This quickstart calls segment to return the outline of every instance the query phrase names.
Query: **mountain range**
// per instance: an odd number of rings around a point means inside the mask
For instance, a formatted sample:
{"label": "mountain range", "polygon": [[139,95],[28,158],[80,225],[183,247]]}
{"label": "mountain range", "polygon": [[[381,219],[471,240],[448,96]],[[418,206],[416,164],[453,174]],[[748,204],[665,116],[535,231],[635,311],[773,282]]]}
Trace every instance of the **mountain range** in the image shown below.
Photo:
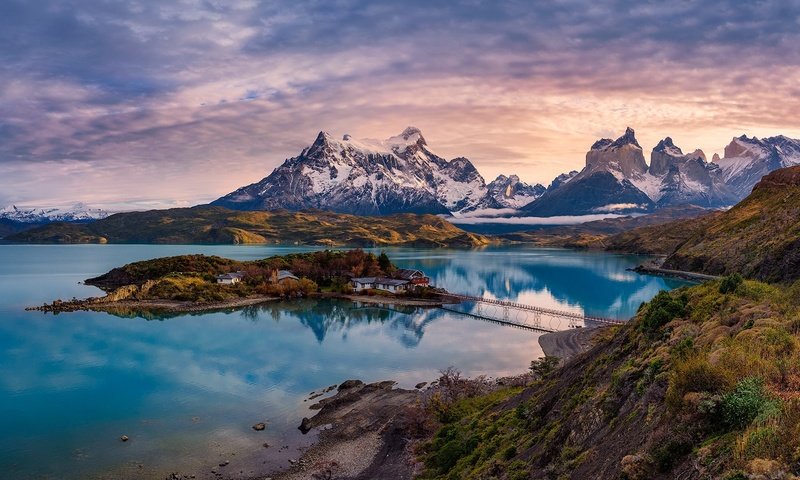
{"label": "mountain range", "polygon": [[463,157],[446,160],[431,149],[419,129],[409,126],[401,134],[382,141],[374,140],[356,140],[347,134],[339,141],[326,132],[320,132],[315,141],[297,156],[287,160],[261,181],[241,188],[211,203],[236,210],[269,210],[283,207],[290,210],[319,209],[361,215],[379,215],[403,213],[460,214],[482,209],[516,209],[533,201],[546,191],[543,185],[528,185],[515,176],[500,176],[488,185],[471,162]]}
{"label": "mountain range", "polygon": [[501,175],[488,184],[469,160],[463,157],[446,160],[431,149],[419,129],[409,126],[401,134],[385,140],[355,140],[347,134],[340,141],[321,131],[315,141],[297,156],[289,159],[259,182],[241,188],[211,203],[237,210],[268,210],[283,208],[291,210],[318,209],[362,215],[380,215],[398,213],[427,213],[460,216],[495,210],[510,216],[509,210],[519,210],[518,215],[540,217],[613,213],[624,214],[653,211],[666,206],[689,204],[709,208],[728,207],[745,197],[762,176],[779,168],[800,164],[800,141],[781,136],[760,139],[743,136],[735,138],[725,149],[725,156],[708,162],[702,149],[686,154],[667,136],[651,152],[649,165],[631,127],[616,140],[605,138],[596,141],[588,151],[584,169],[557,176],[548,187],[524,183],[515,175]]}
{"label": "mountain range", "polygon": [[109,213],[101,209],[92,208],[82,203],[78,203],[68,208],[53,208],[23,207],[12,205],[0,209],[0,238],[39,226],[55,222],[86,223],[107,217]]}
{"label": "mountain range", "polygon": [[68,208],[49,208],[27,207],[19,207],[15,205],[11,205],[0,209],[0,219],[23,223],[40,224],[59,221],[64,222],[89,222],[104,218],[110,214],[107,211],[96,208],[92,208],[82,203],[78,203]]}
{"label": "mountain range", "polygon": [[[721,158],[715,154],[710,163],[701,149],[686,153],[667,136],[651,150],[649,165],[633,129],[629,128],[618,139],[600,138],[590,148],[586,155],[584,168],[559,175],[547,187],[525,183],[515,175],[501,175],[487,184],[470,160],[464,157],[445,159],[430,147],[419,129],[410,126],[400,134],[384,140],[356,140],[347,134],[340,140],[320,131],[314,142],[297,156],[288,159],[265,178],[215,200],[212,205],[241,211],[276,210],[321,210],[354,215],[390,215],[400,213],[433,214],[456,217],[477,216],[498,217],[502,216],[539,217],[650,213],[663,208],[690,204],[704,208],[730,207],[748,195],[762,177],[778,169],[800,164],[800,140],[777,136],[760,139],[743,135],[732,139]],[[70,208],[39,208],[11,206],[0,209],[0,237],[54,222],[87,223],[106,218],[109,213],[80,203]]]}

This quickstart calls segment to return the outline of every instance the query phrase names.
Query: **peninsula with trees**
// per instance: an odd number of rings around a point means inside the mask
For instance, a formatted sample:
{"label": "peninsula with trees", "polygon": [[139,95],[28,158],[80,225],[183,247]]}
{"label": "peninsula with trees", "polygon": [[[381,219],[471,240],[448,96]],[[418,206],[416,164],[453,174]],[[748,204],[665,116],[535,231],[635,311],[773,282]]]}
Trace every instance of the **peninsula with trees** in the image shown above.
{"label": "peninsula with trees", "polygon": [[438,306],[449,300],[445,291],[431,286],[428,278],[421,270],[401,269],[394,265],[384,252],[378,255],[358,249],[348,250],[330,250],[274,256],[254,261],[242,261],[207,255],[185,255],[159,258],[131,263],[111,270],[105,274],[85,280],[84,284],[98,287],[105,292],[105,296],[82,299],[61,300],[28,309],[56,313],[81,310],[102,311],[113,313],[149,312],[186,313],[239,308],[272,301],[315,296],[345,298],[362,301],[427,306]]}

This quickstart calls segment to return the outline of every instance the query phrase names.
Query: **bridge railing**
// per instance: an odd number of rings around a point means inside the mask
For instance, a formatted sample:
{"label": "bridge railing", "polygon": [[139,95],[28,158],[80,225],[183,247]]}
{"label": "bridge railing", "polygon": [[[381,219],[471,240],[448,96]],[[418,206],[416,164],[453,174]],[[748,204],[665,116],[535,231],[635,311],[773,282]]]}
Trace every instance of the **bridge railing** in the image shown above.
{"label": "bridge railing", "polygon": [[469,295],[451,294],[450,295],[463,301],[471,301],[502,306],[505,307],[538,312],[547,315],[577,319],[605,324],[615,325],[627,323],[626,321],[596,316],[590,316],[573,312],[551,309],[524,304],[516,302],[506,301]]}

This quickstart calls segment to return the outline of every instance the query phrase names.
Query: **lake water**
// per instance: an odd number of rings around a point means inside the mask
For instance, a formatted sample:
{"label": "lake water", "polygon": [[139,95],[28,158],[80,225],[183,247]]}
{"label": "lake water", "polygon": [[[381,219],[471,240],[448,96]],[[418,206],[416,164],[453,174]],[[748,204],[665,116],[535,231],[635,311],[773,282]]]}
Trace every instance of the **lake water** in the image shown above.
{"label": "lake water", "polygon": [[[78,283],[124,263],[162,256],[192,253],[214,254],[244,260],[310,249],[260,246],[161,246],[125,245],[41,246],[1,245],[0,256],[0,477],[21,479],[163,478],[173,470],[205,477],[221,460],[231,461],[222,471],[228,476],[245,478],[276,464],[264,462],[268,451],[280,466],[297,456],[297,447],[311,441],[296,430],[301,418],[312,413],[307,409],[309,392],[353,378],[374,381],[392,379],[404,387],[435,379],[438,371],[453,365],[467,375],[498,376],[523,372],[541,353],[537,334],[439,310],[363,307],[348,302],[312,300],[278,303],[238,311],[178,316],[160,319],[122,318],[103,313],[78,312],[55,315],[24,311],[25,307],[73,297],[97,296],[101,291]],[[682,283],[625,271],[643,261],[644,257],[526,248],[493,248],[473,251],[453,250],[386,249],[398,266],[425,270],[436,285],[453,291],[608,317],[627,318],[660,290],[674,288]],[[267,420],[268,430],[256,433],[250,426]],[[123,433],[132,439],[124,444],[118,439]]]}

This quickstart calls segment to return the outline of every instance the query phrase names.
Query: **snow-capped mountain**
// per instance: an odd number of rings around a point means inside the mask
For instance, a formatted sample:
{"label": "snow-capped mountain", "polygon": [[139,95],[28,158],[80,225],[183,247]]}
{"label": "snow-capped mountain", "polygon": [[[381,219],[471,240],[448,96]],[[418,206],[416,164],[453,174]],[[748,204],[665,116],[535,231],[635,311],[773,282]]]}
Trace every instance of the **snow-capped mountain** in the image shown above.
{"label": "snow-capped mountain", "polygon": [[[651,153],[650,164],[646,164],[642,149],[635,137],[634,129],[628,128],[624,134],[616,140],[602,139],[593,144],[586,156],[586,166],[580,173],[573,172],[557,177],[542,197],[523,208],[527,214],[535,216],[578,215],[600,213],[625,213],[646,212],[663,206],[689,204],[705,207],[722,207],[732,205],[748,194],[754,184],[762,175],[791,161],[800,162],[800,143],[784,137],[772,137],[781,140],[780,146],[766,145],[770,139],[759,141],[734,139],[733,147],[726,148],[726,159],[708,163],[702,149],[686,154],[668,137],[660,141]],[[778,162],[776,152],[783,153]]]}
{"label": "snow-capped mountain", "polygon": [[666,137],[653,149],[647,177],[648,181],[639,185],[658,206],[689,204],[705,207],[719,207],[733,204],[738,200],[731,188],[724,182],[721,170],[717,164],[707,162],[704,152],[699,149],[686,155],[675,145],[670,137]]}
{"label": "snow-capped mountain", "polygon": [[27,207],[20,207],[13,205],[0,209],[0,219],[4,219],[22,223],[47,223],[59,221],[66,222],[89,222],[105,218],[110,214],[108,212],[97,208],[92,208],[82,203],[78,203],[68,208],[49,208]]}
{"label": "snow-capped mountain", "polygon": [[517,175],[500,175],[486,186],[487,192],[483,199],[476,206],[461,212],[489,209],[511,209],[516,210],[528,204],[543,195],[547,188],[540,184],[531,185],[521,181]]}
{"label": "snow-capped mountain", "polygon": [[800,164],[800,140],[790,138],[783,136],[778,136],[759,139],[755,137],[749,138],[745,135],[731,139],[731,143],[724,148],[724,158],[715,157],[715,162],[719,164],[723,181],[731,187],[736,194],[737,200],[741,200],[750,193],[755,184],[765,175],[775,170]]}
{"label": "snow-capped mountain", "polygon": [[488,210],[519,210],[525,215],[539,217],[569,215],[648,212],[664,206],[688,204],[712,208],[730,206],[746,196],[762,176],[776,169],[800,163],[800,141],[781,136],[760,139],[743,136],[736,138],[725,149],[725,158],[715,155],[710,163],[701,149],[686,154],[667,136],[651,152],[649,165],[631,127],[615,140],[604,138],[595,142],[586,154],[585,168],[557,176],[548,187],[523,183],[516,175],[498,177],[488,185],[469,160],[461,157],[447,161],[431,149],[418,129],[409,127],[399,135],[383,140],[356,140],[347,135],[339,140],[324,132],[297,156],[287,160],[261,181],[241,188],[211,203],[241,210],[280,209],[299,210],[313,208],[363,215],[402,213],[458,214]]}
{"label": "snow-capped mountain", "polygon": [[487,187],[483,178],[468,159],[461,157],[448,161],[433,152],[417,127],[408,127],[400,134],[383,141],[373,140],[356,140],[348,135],[339,140],[324,132],[320,132],[313,144],[302,151],[300,155],[287,160],[261,181],[241,188],[211,203],[239,210],[265,210],[282,208],[293,210],[315,208],[344,213],[371,215],[399,213],[422,213],[445,214],[473,210],[486,203]]}
{"label": "snow-capped mountain", "polygon": [[594,143],[586,155],[586,165],[582,171],[575,175],[560,176],[556,178],[546,192],[538,199],[522,208],[527,215],[541,217],[564,215],[580,215],[604,213],[626,213],[648,211],[654,207],[654,201],[635,184],[643,185],[648,182],[647,169],[642,150],[635,137],[633,129],[628,128],[624,135],[615,140],[609,139],[602,139]]}
{"label": "snow-capped mountain", "polygon": [[551,183],[547,190],[553,190],[566,183],[570,181],[580,173],[576,170],[572,170],[572,171],[558,175]]}

